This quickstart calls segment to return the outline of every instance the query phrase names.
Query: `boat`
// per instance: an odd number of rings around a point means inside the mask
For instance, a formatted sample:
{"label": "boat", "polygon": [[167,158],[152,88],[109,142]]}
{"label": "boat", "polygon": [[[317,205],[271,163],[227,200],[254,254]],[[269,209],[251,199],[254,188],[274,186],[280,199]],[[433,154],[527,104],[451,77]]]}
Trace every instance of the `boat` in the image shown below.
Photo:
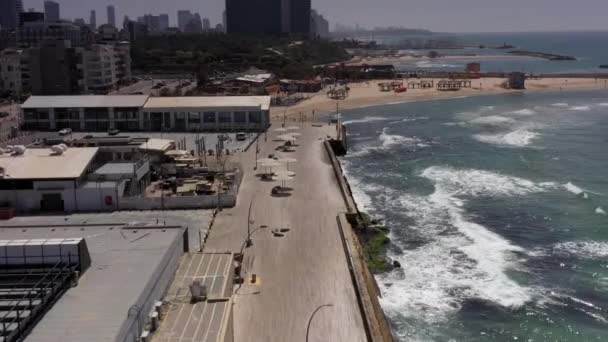
{"label": "boat", "polygon": [[403,93],[407,92],[407,88],[403,87],[397,87],[399,88],[395,88],[394,91],[396,93]]}
{"label": "boat", "polygon": [[605,65],[600,65],[599,68],[606,69],[608,69],[608,64],[603,64]]}

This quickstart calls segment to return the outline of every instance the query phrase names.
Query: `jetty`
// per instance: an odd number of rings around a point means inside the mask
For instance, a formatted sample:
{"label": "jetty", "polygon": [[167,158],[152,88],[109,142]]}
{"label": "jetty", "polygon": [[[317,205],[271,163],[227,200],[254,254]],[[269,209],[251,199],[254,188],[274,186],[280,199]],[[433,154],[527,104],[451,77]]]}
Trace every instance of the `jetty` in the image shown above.
{"label": "jetty", "polygon": [[525,50],[515,50],[507,52],[514,55],[541,58],[553,61],[577,61],[576,57],[548,53],[531,51]]}

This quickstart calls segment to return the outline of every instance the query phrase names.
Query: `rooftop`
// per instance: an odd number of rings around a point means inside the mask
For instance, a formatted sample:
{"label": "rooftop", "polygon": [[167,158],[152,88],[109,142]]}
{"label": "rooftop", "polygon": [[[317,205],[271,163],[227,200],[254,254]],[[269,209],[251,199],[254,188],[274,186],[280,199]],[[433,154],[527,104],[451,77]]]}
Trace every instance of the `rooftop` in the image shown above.
{"label": "rooftop", "polygon": [[212,96],[208,97],[150,97],[143,108],[148,110],[161,109],[169,109],[173,108],[192,109],[199,109],[203,108],[214,109],[223,109],[227,110],[231,109],[240,110],[269,110],[271,100],[271,96]]}
{"label": "rooftop", "polygon": [[174,140],[164,139],[157,139],[151,138],[146,141],[148,142],[143,143],[140,145],[140,149],[150,151],[156,151],[165,152],[174,148],[175,146],[175,142]]}
{"label": "rooftop", "polygon": [[97,169],[94,173],[98,175],[117,175],[134,174],[136,169],[137,163],[125,162],[117,163],[119,162],[110,162],[112,163],[107,163]]}
{"label": "rooftop", "polygon": [[30,96],[21,107],[24,109],[49,108],[85,108],[108,107],[143,107],[148,99],[148,95],[75,95],[71,96]]}
{"label": "rooftop", "polygon": [[[29,342],[53,342],[108,341],[123,340],[125,334],[133,327],[128,315],[130,308],[144,305],[144,299],[158,297],[155,288],[168,284],[176,266],[175,262],[169,262],[173,256],[182,254],[182,237],[183,229],[168,227],[147,227],[74,225],[16,226],[8,227],[5,223],[0,229],[0,239],[15,240],[85,238],[91,257],[91,267],[79,278],[78,285],[67,290],[34,327],[25,340]],[[168,272],[163,272],[164,266],[171,263],[174,268]]]}
{"label": "rooftop", "polygon": [[97,153],[98,148],[69,148],[61,155],[53,155],[51,149],[26,149],[23,155],[13,156],[6,154],[0,156],[0,167],[4,169],[4,179],[25,179],[29,180],[40,179],[70,179],[79,178],[85,171]]}

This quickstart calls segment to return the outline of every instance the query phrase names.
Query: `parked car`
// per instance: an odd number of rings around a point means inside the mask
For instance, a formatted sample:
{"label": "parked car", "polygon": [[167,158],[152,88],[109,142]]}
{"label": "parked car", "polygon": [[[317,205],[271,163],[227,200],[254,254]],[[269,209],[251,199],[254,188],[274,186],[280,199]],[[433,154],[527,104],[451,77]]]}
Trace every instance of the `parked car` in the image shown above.
{"label": "parked car", "polygon": [[108,130],[108,134],[111,136],[115,136],[121,133],[120,132],[118,129],[113,128]]}
{"label": "parked car", "polygon": [[72,129],[70,128],[64,128],[59,131],[59,135],[64,136],[68,135],[72,133]]}
{"label": "parked car", "polygon": [[247,140],[247,135],[244,133],[237,133],[236,136],[236,140],[239,141],[243,141]]}

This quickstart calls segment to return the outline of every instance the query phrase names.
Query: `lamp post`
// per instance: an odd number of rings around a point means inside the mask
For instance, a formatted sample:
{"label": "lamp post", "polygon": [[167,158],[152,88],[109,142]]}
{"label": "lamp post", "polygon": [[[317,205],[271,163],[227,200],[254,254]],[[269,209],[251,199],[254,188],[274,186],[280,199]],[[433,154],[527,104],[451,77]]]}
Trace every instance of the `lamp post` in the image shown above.
{"label": "lamp post", "polygon": [[322,309],[325,307],[333,307],[333,304],[323,304],[316,308],[311,315],[309,320],[308,323],[306,333],[306,342],[310,341],[309,340],[309,336],[310,328],[312,321],[317,313]]}

